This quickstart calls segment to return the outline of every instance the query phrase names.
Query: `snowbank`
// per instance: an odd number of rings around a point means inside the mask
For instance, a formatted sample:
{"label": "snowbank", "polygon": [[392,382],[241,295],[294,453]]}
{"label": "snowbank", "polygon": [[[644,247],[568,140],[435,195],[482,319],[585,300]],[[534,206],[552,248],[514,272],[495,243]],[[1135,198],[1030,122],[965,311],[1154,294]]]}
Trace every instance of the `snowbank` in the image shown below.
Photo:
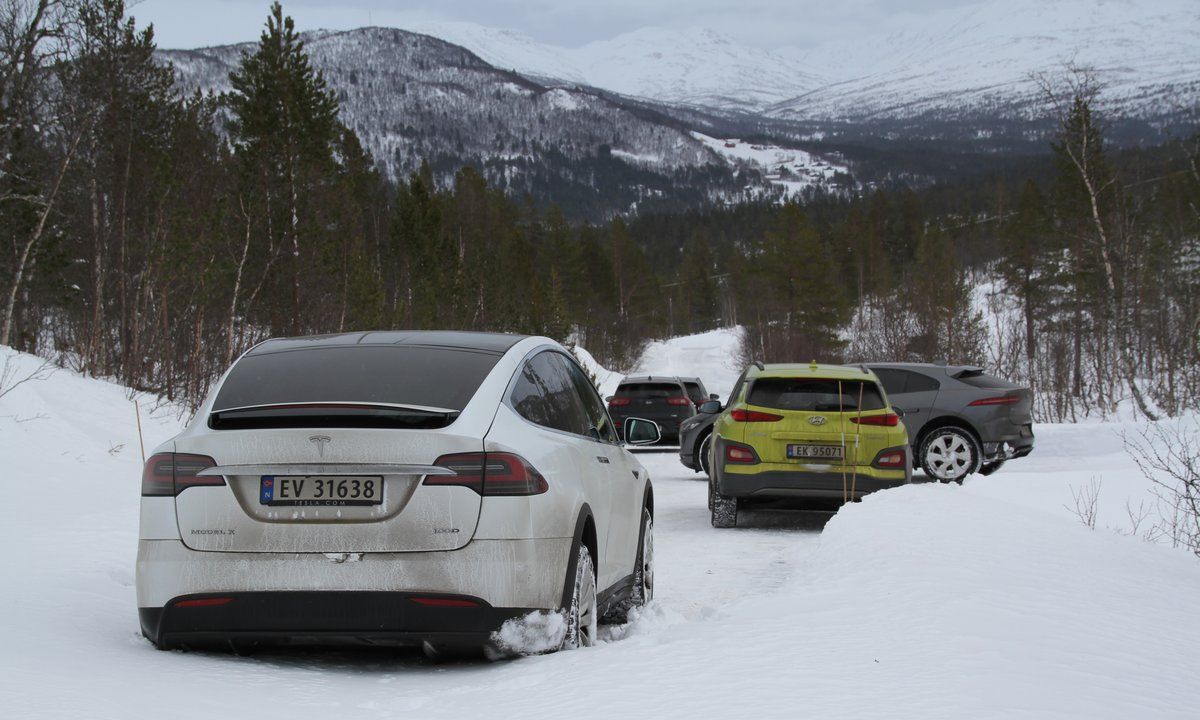
{"label": "snowbank", "polygon": [[708,332],[649,343],[635,368],[634,374],[673,375],[701,378],[710,393],[719,393],[723,399],[727,398],[743,368],[740,360],[741,328],[714,329]]}

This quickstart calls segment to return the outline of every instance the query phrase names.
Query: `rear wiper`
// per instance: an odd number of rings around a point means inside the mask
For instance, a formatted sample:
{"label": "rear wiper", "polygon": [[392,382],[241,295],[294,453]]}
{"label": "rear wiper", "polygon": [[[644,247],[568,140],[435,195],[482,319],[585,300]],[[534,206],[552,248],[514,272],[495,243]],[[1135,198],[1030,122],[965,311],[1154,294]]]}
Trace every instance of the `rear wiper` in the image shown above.
{"label": "rear wiper", "polygon": [[353,427],[435,427],[447,425],[456,419],[462,412],[456,409],[400,404],[337,402],[312,402],[308,403],[287,403],[239,407],[213,411],[210,416],[209,426],[215,429],[248,429],[256,427],[304,427],[330,425]]}
{"label": "rear wiper", "polygon": [[343,410],[409,413],[416,413],[430,415],[457,416],[461,412],[455,409],[405,404],[350,402],[302,402],[300,403],[283,403],[236,407],[213,411],[213,414],[220,414],[264,412],[287,412],[299,410],[308,410],[326,413],[335,410]]}

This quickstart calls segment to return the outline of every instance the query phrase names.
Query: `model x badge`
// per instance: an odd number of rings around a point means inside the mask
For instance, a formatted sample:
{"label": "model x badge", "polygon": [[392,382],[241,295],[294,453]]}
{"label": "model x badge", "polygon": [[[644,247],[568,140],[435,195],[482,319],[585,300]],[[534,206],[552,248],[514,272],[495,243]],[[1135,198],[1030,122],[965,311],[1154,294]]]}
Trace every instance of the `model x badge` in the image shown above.
{"label": "model x badge", "polygon": [[323,458],[326,445],[331,442],[332,438],[326,435],[314,435],[309,438],[309,441],[313,443],[317,446],[319,457]]}
{"label": "model x badge", "polygon": [[810,416],[808,419],[809,423],[815,426],[825,425],[826,421],[826,417],[822,416]]}

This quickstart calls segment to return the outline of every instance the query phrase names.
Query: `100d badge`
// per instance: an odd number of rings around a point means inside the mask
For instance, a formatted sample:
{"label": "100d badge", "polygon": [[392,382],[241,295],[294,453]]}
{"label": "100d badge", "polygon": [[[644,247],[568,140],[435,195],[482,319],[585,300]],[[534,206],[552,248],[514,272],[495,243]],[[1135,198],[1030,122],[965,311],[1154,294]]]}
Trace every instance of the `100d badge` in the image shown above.
{"label": "100d badge", "polygon": [[262,476],[260,482],[260,504],[275,506],[356,506],[381,504],[383,491],[383,478],[378,476]]}

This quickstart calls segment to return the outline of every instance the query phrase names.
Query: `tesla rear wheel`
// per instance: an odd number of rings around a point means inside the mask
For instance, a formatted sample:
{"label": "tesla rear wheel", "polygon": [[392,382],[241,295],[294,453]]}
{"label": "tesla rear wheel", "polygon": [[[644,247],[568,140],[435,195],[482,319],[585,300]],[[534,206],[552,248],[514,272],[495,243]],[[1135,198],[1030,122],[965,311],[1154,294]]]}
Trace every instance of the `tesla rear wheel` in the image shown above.
{"label": "tesla rear wheel", "polygon": [[643,508],[642,521],[639,537],[639,548],[633,575],[633,582],[628,598],[613,606],[603,618],[606,623],[622,624],[628,622],[630,610],[645,605],[653,599],[654,585],[654,556],[653,521],[649,510]]}
{"label": "tesla rear wheel", "polygon": [[932,431],[922,443],[921,452],[922,468],[930,478],[945,483],[955,482],[961,484],[965,477],[979,470],[981,457],[980,447],[973,437],[965,431],[954,427],[944,427]]}
{"label": "tesla rear wheel", "polygon": [[598,621],[596,583],[593,560],[586,546],[581,544],[578,552],[571,603],[567,611],[567,629],[561,648],[568,649],[593,646],[596,641]]}

